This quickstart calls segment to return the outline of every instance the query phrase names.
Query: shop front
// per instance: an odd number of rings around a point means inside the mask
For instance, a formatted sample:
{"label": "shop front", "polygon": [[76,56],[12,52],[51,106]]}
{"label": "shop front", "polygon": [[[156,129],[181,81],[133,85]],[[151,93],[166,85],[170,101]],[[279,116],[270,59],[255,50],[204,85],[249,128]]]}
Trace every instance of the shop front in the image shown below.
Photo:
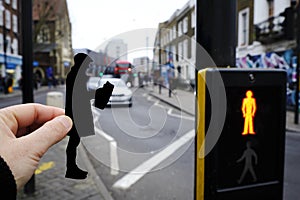
{"label": "shop front", "polygon": [[18,55],[11,55],[9,54],[5,56],[3,53],[0,53],[0,74],[1,82],[8,78],[12,78],[13,82],[13,88],[15,89],[19,88],[19,86],[18,81],[19,81],[21,77],[22,67],[22,56]]}

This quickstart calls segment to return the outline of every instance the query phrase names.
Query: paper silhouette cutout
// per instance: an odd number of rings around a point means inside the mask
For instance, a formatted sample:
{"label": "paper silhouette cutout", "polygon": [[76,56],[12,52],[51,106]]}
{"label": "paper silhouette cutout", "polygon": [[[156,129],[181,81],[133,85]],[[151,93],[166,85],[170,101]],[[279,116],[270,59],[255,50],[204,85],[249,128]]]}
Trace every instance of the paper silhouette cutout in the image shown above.
{"label": "paper silhouette cutout", "polygon": [[96,91],[95,98],[95,104],[94,102],[95,107],[99,108],[100,109],[104,109],[108,102],[112,94],[112,93],[114,86],[115,85],[113,85],[107,81],[103,86],[102,88],[98,88]]}
{"label": "paper silhouette cutout", "polygon": [[[75,122],[74,124],[73,106],[79,106],[82,112],[77,114],[78,118],[84,125],[85,131],[90,132],[94,130],[94,126],[93,121],[90,100],[95,97],[95,102],[101,102],[99,106],[100,109],[104,109],[107,104],[110,97],[113,89],[113,85],[108,82],[105,84],[105,88],[100,88],[96,90],[96,97],[95,94],[86,90],[86,85],[88,78],[85,74],[79,75],[79,80],[76,85],[76,90],[80,91],[83,98],[79,99],[79,98],[72,99],[74,98],[73,91],[75,84],[76,76],[77,78],[79,72],[84,73],[89,66],[89,65],[93,60],[87,55],[83,53],[79,53],[74,56],[74,61],[75,63],[70,72],[68,73],[66,81],[66,91],[65,114],[70,117],[73,121],[73,125],[71,129],[68,134],[69,140],[66,150],[67,169],[65,176],[66,178],[81,179],[85,179],[88,173],[80,169],[76,164],[77,148],[80,142],[80,137]],[[84,68],[84,70],[80,70],[80,68]],[[84,119],[84,121],[80,120]]]}

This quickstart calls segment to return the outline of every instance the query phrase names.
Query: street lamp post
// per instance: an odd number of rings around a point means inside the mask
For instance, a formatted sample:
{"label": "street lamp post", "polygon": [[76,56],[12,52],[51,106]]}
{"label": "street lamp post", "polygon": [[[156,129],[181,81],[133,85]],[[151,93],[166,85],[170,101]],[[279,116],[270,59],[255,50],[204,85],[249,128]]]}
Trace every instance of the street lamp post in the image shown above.
{"label": "street lamp post", "polygon": [[149,66],[148,51],[148,46],[149,38],[147,35],[146,40],[146,60],[147,64],[146,62],[147,73],[146,86],[148,84],[149,76],[150,78],[149,73]]}
{"label": "street lamp post", "polygon": [[158,48],[159,52],[159,77],[158,81],[159,89],[159,94],[161,94],[161,90],[162,86],[161,84],[162,84],[160,80],[161,80],[161,74],[162,76],[161,69],[162,71],[161,60],[161,30],[159,27],[159,39],[158,46],[159,50]]}

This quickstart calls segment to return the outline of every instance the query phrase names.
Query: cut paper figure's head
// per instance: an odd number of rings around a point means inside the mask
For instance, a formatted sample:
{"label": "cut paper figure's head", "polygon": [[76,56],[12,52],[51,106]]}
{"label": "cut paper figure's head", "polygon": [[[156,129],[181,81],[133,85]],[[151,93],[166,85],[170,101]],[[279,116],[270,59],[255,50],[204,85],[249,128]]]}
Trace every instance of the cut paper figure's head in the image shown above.
{"label": "cut paper figure's head", "polygon": [[82,67],[80,66],[83,66],[87,68],[88,66],[89,68],[90,63],[94,61],[93,60],[91,57],[84,53],[79,53],[74,56],[74,61],[75,63],[73,67],[76,70],[80,70],[78,69]]}
{"label": "cut paper figure's head", "polygon": [[82,53],[79,53],[75,55],[74,58],[75,66],[81,67],[80,66],[83,62],[88,63],[93,62],[92,58],[86,54]]}

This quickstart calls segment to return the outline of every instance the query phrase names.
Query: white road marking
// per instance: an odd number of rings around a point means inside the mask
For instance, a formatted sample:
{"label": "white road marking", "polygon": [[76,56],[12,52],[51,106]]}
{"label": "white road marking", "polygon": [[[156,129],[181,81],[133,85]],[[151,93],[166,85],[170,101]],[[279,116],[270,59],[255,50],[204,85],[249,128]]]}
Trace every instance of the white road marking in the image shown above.
{"label": "white road marking", "polygon": [[117,144],[114,140],[114,142],[110,142],[110,151],[111,167],[110,165],[111,169],[111,175],[118,175],[119,171],[119,166],[117,152]]}
{"label": "white road marking", "polygon": [[170,108],[167,113],[170,115],[172,115],[172,110],[174,110]]}
{"label": "white road marking", "polygon": [[160,100],[156,100],[154,104],[156,106],[160,107],[165,108],[165,107],[159,104]]}
{"label": "white road marking", "polygon": [[[171,116],[183,119],[190,120],[195,120],[195,118],[193,117],[189,117],[187,116],[174,114],[172,113],[173,109],[171,108],[169,109],[168,109],[167,114]],[[167,109],[165,106],[159,104],[160,102],[160,100],[155,100],[157,101],[152,100],[152,97],[148,95],[147,100],[149,101],[153,101],[155,106],[161,107],[162,108]]]}
{"label": "white road marking", "polygon": [[99,128],[95,127],[95,133],[96,133],[103,137],[109,142],[110,152],[110,165],[111,175],[117,175],[119,172],[119,166],[117,150],[117,142],[110,136],[101,130]]}
{"label": "white road marking", "polygon": [[107,140],[109,142],[115,142],[114,138],[113,138],[109,135],[107,134],[102,130],[97,127],[93,128],[95,129],[95,133],[97,133],[103,137],[106,139],[104,140]]}
{"label": "white road marking", "polygon": [[151,96],[148,96],[147,99],[149,101],[153,101]]}
{"label": "white road marking", "polygon": [[174,110],[170,108],[167,113],[168,113],[168,115],[179,118],[189,120],[195,120],[195,117],[188,117],[188,116],[173,114],[172,111]]}
{"label": "white road marking", "polygon": [[119,165],[117,151],[117,143],[114,138],[107,134],[97,126],[97,125],[99,121],[99,115],[101,114],[98,114],[96,109],[92,107],[94,124],[94,130],[96,134],[98,134],[104,138],[109,142],[110,152],[110,163],[111,175],[117,175],[119,172]]}
{"label": "white road marking", "polygon": [[174,142],[158,153],[137,167],[113,184],[113,188],[116,188],[125,190],[129,188],[149,172],[167,158],[174,153],[178,149],[195,137],[195,130],[191,130]]}

